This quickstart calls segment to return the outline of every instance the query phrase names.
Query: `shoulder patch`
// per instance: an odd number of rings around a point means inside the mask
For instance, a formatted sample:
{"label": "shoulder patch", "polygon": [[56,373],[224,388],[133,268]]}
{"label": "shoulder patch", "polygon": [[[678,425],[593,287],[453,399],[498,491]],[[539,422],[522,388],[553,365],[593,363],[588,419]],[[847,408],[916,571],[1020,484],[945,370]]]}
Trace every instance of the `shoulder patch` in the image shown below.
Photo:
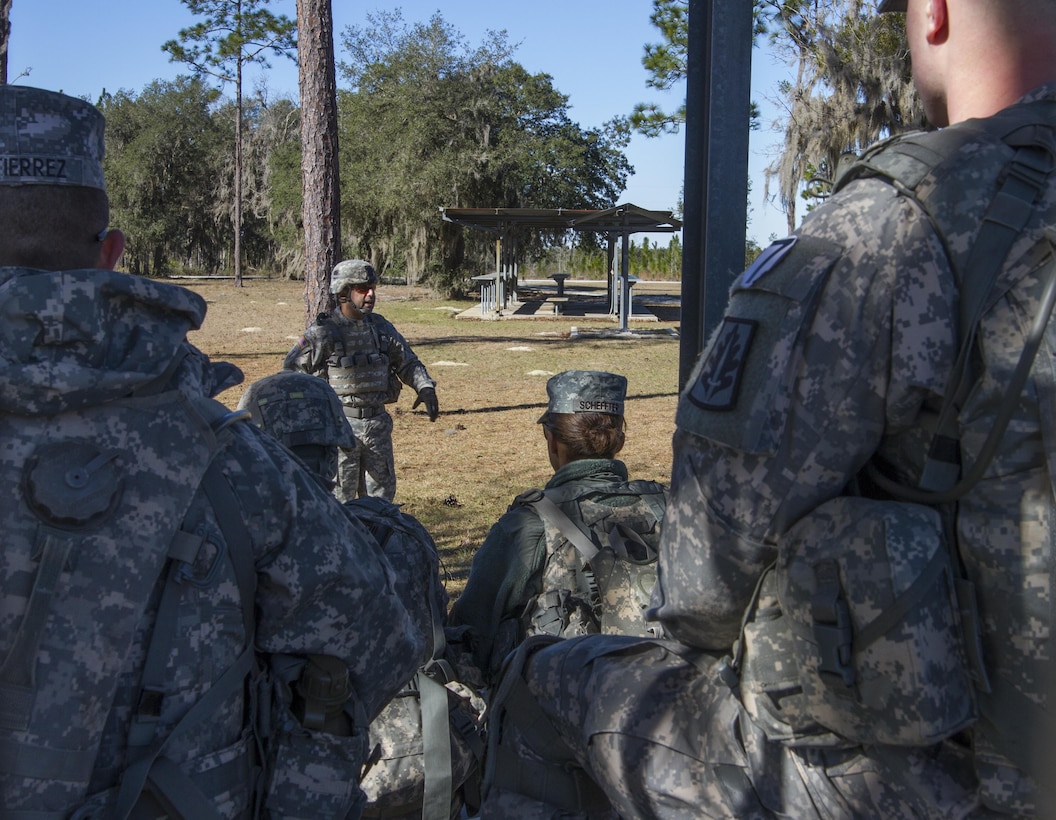
{"label": "shoulder patch", "polygon": [[704,410],[725,411],[735,407],[744,369],[757,323],[749,319],[725,317],[718,331],[713,345],[696,381],[687,393],[688,399]]}
{"label": "shoulder patch", "polygon": [[684,388],[676,412],[676,426],[710,440],[751,453],[772,452],[779,446],[791,400],[801,347],[812,322],[818,298],[843,251],[840,245],[805,233],[773,244],[733,285],[724,318],[712,334]]}

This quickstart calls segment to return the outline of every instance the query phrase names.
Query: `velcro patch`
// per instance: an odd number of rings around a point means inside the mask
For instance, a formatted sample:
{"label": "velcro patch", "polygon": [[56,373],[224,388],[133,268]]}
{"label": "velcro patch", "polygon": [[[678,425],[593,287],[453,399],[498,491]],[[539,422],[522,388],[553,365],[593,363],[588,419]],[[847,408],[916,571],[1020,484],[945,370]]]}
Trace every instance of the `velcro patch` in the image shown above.
{"label": "velcro patch", "polygon": [[756,327],[755,321],[745,319],[725,317],[720,327],[708,358],[701,369],[697,380],[688,393],[689,400],[703,409],[714,411],[726,411],[735,408],[744,369]]}
{"label": "velcro patch", "polygon": [[797,236],[790,236],[774,242],[764,250],[742,274],[740,286],[744,288],[750,287],[770,271],[776,267],[797,242]]}

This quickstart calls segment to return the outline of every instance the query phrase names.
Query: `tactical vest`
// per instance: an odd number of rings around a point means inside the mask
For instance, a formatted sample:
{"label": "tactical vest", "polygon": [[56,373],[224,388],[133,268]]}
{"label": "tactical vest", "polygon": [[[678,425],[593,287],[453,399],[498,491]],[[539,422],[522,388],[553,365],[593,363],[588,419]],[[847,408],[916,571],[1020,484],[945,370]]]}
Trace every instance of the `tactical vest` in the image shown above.
{"label": "tactical vest", "polygon": [[[1056,474],[1056,422],[1048,409],[1056,405],[1051,363],[1056,357],[1056,330],[1047,324],[1056,294],[1056,231],[1038,212],[1039,202],[1053,203],[1052,173],[1056,156],[1056,102],[1016,105],[987,120],[970,121],[932,133],[906,135],[875,146],[841,174],[836,191],[858,178],[882,178],[917,203],[943,242],[960,291],[960,350],[918,491],[900,487],[872,470],[868,476],[891,500],[835,499],[780,544],[777,577],[763,581],[742,633],[741,691],[751,715],[777,739],[826,743],[867,742],[923,744],[950,734],[969,722],[973,683],[981,718],[974,728],[977,772],[989,807],[1008,809],[986,784],[1002,780],[978,752],[994,748],[1025,772],[1037,771],[1039,761],[1030,757],[1030,727],[1044,722],[1043,696],[1051,648],[1030,653],[1007,640],[1032,623],[1047,635],[1053,627],[1049,598],[1054,587],[1051,549],[1039,544],[1047,563],[1043,570],[1021,563],[1022,556],[987,552],[988,509],[999,519],[1018,518],[1026,485],[1041,521],[1053,522],[1052,476]],[[903,703],[920,708],[934,694],[952,710],[914,736],[870,712],[862,681],[876,681],[877,703],[897,692],[887,711]],[[889,671],[907,669],[914,657],[894,659],[918,635],[917,657],[929,691],[899,692]],[[854,578],[875,577],[876,569],[899,566],[890,601],[864,600]],[[960,627],[964,667],[954,669],[955,646],[939,658],[928,638],[954,634]],[[878,527],[867,545],[848,549],[849,540],[867,532],[840,528],[857,519]],[[963,194],[981,180],[996,181],[996,193],[986,202]],[[987,622],[980,632],[969,576],[984,599]],[[1016,412],[1029,374],[1029,404],[1038,414]],[[1045,463],[1024,462],[1019,455],[1040,450]],[[985,150],[994,163],[986,168],[973,160]],[[1049,359],[1030,370],[1037,348]],[[1011,607],[1006,599],[1011,588],[1018,597]],[[815,558],[833,541],[824,561]],[[852,552],[858,568],[843,559]],[[966,496],[978,480],[980,492]],[[812,567],[798,556],[814,556]]]}
{"label": "tactical vest", "polygon": [[[45,418],[0,415],[0,440],[6,443],[0,463],[0,483],[10,494],[0,511],[3,535],[2,610],[0,616],[0,798],[5,818],[66,818],[78,806],[80,816],[126,817],[133,810],[164,810],[175,816],[217,817],[216,794],[235,795],[225,808],[228,817],[252,811],[255,758],[247,736],[197,771],[226,762],[213,772],[215,792],[203,783],[194,784],[166,756],[166,750],[183,743],[189,729],[213,719],[226,726],[215,710],[231,698],[238,698],[254,668],[253,644],[255,571],[248,536],[232,514],[234,496],[220,472],[209,470],[224,427],[236,417],[217,403],[204,399],[193,404],[178,391],[125,399]],[[181,639],[177,616],[184,589],[208,589],[221,565],[231,565],[242,607],[232,628],[241,634],[239,654],[226,656],[212,677],[198,682],[205,693],[175,723],[166,710],[168,656]],[[118,788],[94,795],[100,746],[117,708],[131,719],[122,765]],[[224,532],[225,550],[204,531],[187,531],[182,524],[203,481]],[[129,671],[131,648],[138,643],[145,653]],[[241,731],[243,716],[239,710],[235,735]]]}
{"label": "tactical vest", "polygon": [[330,326],[332,334],[333,351],[328,361],[328,380],[335,391],[342,399],[351,398],[356,406],[394,402],[398,398],[400,382],[391,371],[389,351],[391,341],[388,336],[379,333],[373,322],[368,317],[357,321],[331,321]]}
{"label": "tactical vest", "polygon": [[521,623],[526,635],[546,634],[567,637],[593,633],[658,636],[659,625],[646,623],[644,617],[656,579],[656,565],[660,526],[666,507],[666,488],[657,482],[639,480],[587,487],[568,486],[545,490],[532,490],[518,496],[513,504],[531,506],[543,521],[547,560],[542,573],[542,591],[526,605]]}

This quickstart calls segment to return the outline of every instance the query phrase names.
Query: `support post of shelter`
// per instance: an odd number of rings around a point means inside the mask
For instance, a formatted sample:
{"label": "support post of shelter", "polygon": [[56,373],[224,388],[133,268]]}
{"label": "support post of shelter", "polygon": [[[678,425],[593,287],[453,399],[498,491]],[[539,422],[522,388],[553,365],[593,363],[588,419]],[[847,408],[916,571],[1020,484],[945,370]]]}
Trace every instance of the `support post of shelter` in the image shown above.
{"label": "support post of shelter", "polygon": [[621,266],[619,287],[621,296],[619,308],[619,331],[624,332],[629,331],[629,318],[631,311],[631,305],[629,277],[629,233],[623,233],[621,243]]}
{"label": "support post of shelter", "polygon": [[679,366],[679,390],[685,385],[708,336],[721,320],[730,286],[744,267],[746,220],[752,31],[752,3],[723,0],[689,0],[684,201],[684,226],[682,282],[682,329]]}

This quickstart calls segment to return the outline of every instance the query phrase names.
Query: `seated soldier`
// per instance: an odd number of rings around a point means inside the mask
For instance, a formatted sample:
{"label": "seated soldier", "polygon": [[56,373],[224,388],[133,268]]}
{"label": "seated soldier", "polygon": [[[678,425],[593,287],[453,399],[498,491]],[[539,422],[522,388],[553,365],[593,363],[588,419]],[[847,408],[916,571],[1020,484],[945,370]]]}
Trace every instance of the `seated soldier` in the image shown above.
{"label": "seated soldier", "polygon": [[[666,504],[665,487],[653,481],[629,481],[626,465],[615,458],[624,445],[626,378],[614,373],[572,370],[553,376],[548,382],[549,409],[539,418],[554,474],[543,490],[531,490],[518,496],[491,530],[474,557],[466,588],[451,610],[452,623],[468,625],[477,663],[489,681],[496,675],[505,657],[530,634],[549,634],[563,637],[600,632],[651,634],[642,614],[648,602],[648,590],[623,596],[623,612],[602,612],[602,590],[593,589],[599,580],[597,558],[592,565],[588,557],[609,543],[609,533],[618,525],[635,535],[633,541],[640,554],[630,558],[655,581],[655,549]],[[609,618],[619,622],[606,629]]]}
{"label": "seated soldier", "polygon": [[[114,270],[124,248],[124,233],[111,227],[103,165],[104,115],[84,100],[37,88],[0,84],[0,395],[2,569],[0,577],[0,811],[3,818],[132,817],[215,818],[356,816],[363,797],[356,783],[367,759],[367,725],[413,671],[421,640],[393,588],[393,572],[374,540],[282,447],[211,397],[243,379],[234,365],[212,361],[186,340],[207,314],[203,298],[180,287]],[[291,696],[315,701],[305,684],[325,667],[331,681],[328,704],[335,719],[324,725],[301,720]],[[262,667],[280,658],[289,673],[280,691]]]}
{"label": "seated soldier", "polygon": [[[345,508],[372,532],[396,573],[396,590],[426,642],[417,673],[369,726],[370,748],[381,751],[378,759],[367,771],[361,784],[368,798],[363,817],[420,818],[435,820],[457,817],[466,802],[475,810],[482,746],[479,732],[484,703],[471,687],[480,688],[480,677],[457,647],[458,631],[446,630],[448,596],[439,576],[439,555],[432,539],[421,523],[382,497],[366,496],[345,502]],[[293,371],[282,371],[251,384],[238,406],[249,411],[254,422],[305,462],[328,489],[332,489],[338,466],[338,449],[353,447],[356,441],[336,393],[323,378]],[[436,743],[431,735],[450,737],[450,744]],[[435,757],[425,760],[423,748],[437,749]]]}

